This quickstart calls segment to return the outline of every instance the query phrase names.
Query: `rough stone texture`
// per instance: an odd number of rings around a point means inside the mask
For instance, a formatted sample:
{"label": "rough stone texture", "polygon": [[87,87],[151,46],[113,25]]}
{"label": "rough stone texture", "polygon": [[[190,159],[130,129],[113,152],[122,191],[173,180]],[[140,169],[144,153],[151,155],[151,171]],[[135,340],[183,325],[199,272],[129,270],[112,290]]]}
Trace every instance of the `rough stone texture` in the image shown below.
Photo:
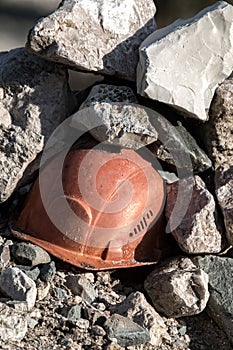
{"label": "rough stone texture", "polygon": [[49,263],[51,260],[50,255],[43,249],[36,245],[29,243],[21,242],[13,245],[11,250],[12,254],[19,263],[23,265],[34,266],[41,264]]}
{"label": "rough stone texture", "polygon": [[80,318],[81,318],[81,305],[77,304],[78,305],[74,305],[67,307],[63,307],[62,311],[61,309],[61,314],[69,320],[71,321],[76,320]]}
{"label": "rough stone texture", "polygon": [[181,122],[177,122],[178,125],[173,125],[160,115],[152,123],[159,135],[158,137],[158,141],[151,144],[148,147],[153,154],[158,158],[163,161],[174,166],[179,169],[188,169],[196,173],[202,172],[210,168],[212,164],[210,160],[203,150],[199,147],[196,141],[192,136],[186,129]]}
{"label": "rough stone texture", "polygon": [[71,126],[76,127],[77,123],[82,122],[87,127],[90,132],[98,141],[103,142],[107,141],[112,144],[135,149],[142,147],[157,140],[157,132],[151,123],[150,118],[158,115],[158,113],[147,108],[136,104],[131,104],[123,102],[111,103],[113,102],[101,102],[80,110],[72,117]]}
{"label": "rough stone texture", "polygon": [[37,291],[36,286],[34,281],[29,278],[26,274],[19,269],[15,267],[9,267],[2,271],[0,278],[0,290],[5,294],[13,299],[13,300],[26,301],[28,306],[28,310],[32,309],[35,303]]}
{"label": "rough stone texture", "polygon": [[118,2],[110,0],[65,0],[57,10],[46,18],[41,18],[29,34],[27,47],[35,53],[42,56],[47,59],[57,61],[78,69],[92,71],[99,71],[103,73],[112,75],[115,74],[126,79],[135,80],[137,61],[138,63],[138,48],[144,39],[156,29],[154,15],[156,10],[153,1],[149,0],[125,0]]}
{"label": "rough stone texture", "polygon": [[233,245],[233,165],[223,164],[225,165],[220,166],[216,169],[215,176],[215,187],[216,195],[222,211],[224,218],[225,225],[227,238],[230,245]]}
{"label": "rough stone texture", "polygon": [[0,184],[0,202],[4,201],[11,195],[29,163],[33,161],[37,155],[43,148],[43,146],[52,132],[65,117],[69,115],[74,106],[74,102],[68,88],[66,69],[51,62],[47,62],[35,56],[28,53],[23,47],[9,52],[0,53],[0,163],[0,171],[1,175]]}
{"label": "rough stone texture", "polygon": [[73,294],[81,296],[84,300],[90,303],[94,301],[97,296],[96,290],[95,289],[92,283],[84,276],[73,275],[69,275],[66,280],[66,284]]}
{"label": "rough stone texture", "polygon": [[[207,189],[202,179],[198,176],[186,178],[168,185],[167,188],[167,199],[165,213],[167,220],[169,220],[169,228],[180,247],[183,251],[190,254],[205,253],[217,253],[221,251],[222,245],[222,236],[216,225],[215,216],[216,205],[213,196]],[[188,208],[184,208],[182,198],[188,198],[190,195],[190,201],[188,204]],[[178,193],[182,194],[180,198],[178,198]]]}
{"label": "rough stone texture", "polygon": [[209,278],[209,286],[210,296],[209,301],[207,305],[207,310],[209,314],[215,321],[225,332],[233,344],[233,304],[232,300],[233,288],[232,280],[233,272],[233,259],[229,258],[225,258],[214,256],[207,256],[205,257],[199,257],[194,259],[195,264],[196,264],[208,274]]}
{"label": "rough stone texture", "polygon": [[150,336],[147,330],[146,330],[128,318],[122,316],[118,314],[114,314],[105,321],[104,325],[107,335],[110,340],[116,339],[118,344],[123,347],[146,343],[150,340]]}
{"label": "rough stone texture", "polygon": [[55,276],[56,272],[56,267],[54,261],[49,262],[51,263],[47,263],[40,266],[40,279],[45,282],[52,282]]}
{"label": "rough stone texture", "polygon": [[148,302],[143,294],[139,292],[135,292],[130,294],[122,303],[116,305],[113,309],[116,312],[121,315],[127,317],[131,319],[136,323],[143,327],[143,328],[148,330],[151,339],[150,339],[149,343],[155,347],[160,346],[163,340],[164,339],[168,339],[169,337],[167,332],[167,328],[162,318]]}
{"label": "rough stone texture", "polygon": [[197,172],[206,170],[211,166],[211,162],[204,152],[200,148],[192,137],[179,121],[179,126],[174,126],[159,113],[146,107],[137,104],[137,100],[132,90],[123,86],[117,86],[101,84],[92,88],[91,92],[78,111],[72,118],[71,126],[78,126],[79,122],[83,123],[97,140],[101,142],[107,141],[114,144],[135,149],[153,143],[149,148],[156,157],[179,168],[190,168]]}
{"label": "rough stone texture", "polygon": [[232,133],[233,99],[233,77],[225,80],[216,90],[214,98],[213,98],[209,114],[209,121],[200,127],[199,131],[201,135],[204,144],[207,150],[210,157],[213,161],[215,168],[225,163],[233,165],[233,140]]}
{"label": "rough stone texture", "polygon": [[151,299],[156,310],[163,313],[168,317],[179,317],[192,315],[200,313],[205,307],[209,297],[208,286],[208,275],[203,271],[195,266],[189,258],[183,257],[178,257],[164,262],[160,267],[156,267],[149,275],[145,281],[144,286]]}
{"label": "rough stone texture", "polygon": [[233,69],[233,63],[232,59],[233,51],[233,33],[232,28],[233,6],[223,1],[220,1],[202,11],[193,18],[188,20],[178,20],[169,26],[156,31],[149,36],[140,46],[140,59],[137,71],[137,85],[138,93],[144,96],[172,105],[192,117],[202,120],[207,120],[207,115],[206,110],[208,110],[216,88],[221,82],[230,75]]}
{"label": "rough stone texture", "polygon": [[3,341],[9,342],[10,341],[20,341],[25,337],[28,327],[28,323],[24,314],[18,312],[12,308],[6,305],[7,304],[0,303],[0,340]]}

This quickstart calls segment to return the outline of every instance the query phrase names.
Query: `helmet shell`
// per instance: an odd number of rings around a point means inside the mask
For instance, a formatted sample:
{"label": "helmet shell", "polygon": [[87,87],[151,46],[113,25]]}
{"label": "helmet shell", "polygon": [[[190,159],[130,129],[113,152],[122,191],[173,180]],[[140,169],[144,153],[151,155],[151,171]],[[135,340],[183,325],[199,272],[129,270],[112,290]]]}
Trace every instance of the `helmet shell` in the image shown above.
{"label": "helmet shell", "polygon": [[[104,269],[137,266],[154,263],[161,259],[163,252],[167,247],[167,241],[164,230],[164,217],[163,212],[165,200],[165,185],[159,173],[152,167],[151,163],[144,159],[135,151],[128,149],[120,149],[116,151],[95,148],[91,149],[73,149],[66,155],[62,172],[59,168],[59,156],[52,160],[40,173],[28,195],[25,203],[13,230],[14,234],[21,239],[28,240],[40,246],[59,258],[79,267],[87,269]],[[58,190],[61,180],[62,186],[62,192]]]}

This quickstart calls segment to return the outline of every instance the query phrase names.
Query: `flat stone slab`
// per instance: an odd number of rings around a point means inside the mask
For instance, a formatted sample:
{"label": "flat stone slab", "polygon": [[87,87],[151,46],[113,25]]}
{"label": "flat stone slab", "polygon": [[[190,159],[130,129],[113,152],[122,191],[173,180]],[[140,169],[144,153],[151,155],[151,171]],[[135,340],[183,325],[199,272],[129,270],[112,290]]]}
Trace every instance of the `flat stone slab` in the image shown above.
{"label": "flat stone slab", "polygon": [[47,59],[66,64],[72,68],[90,71],[98,71],[105,74],[116,75],[131,80],[135,80],[136,76],[136,69],[138,61],[138,48],[144,39],[156,29],[154,17],[156,10],[155,6],[152,0],[123,0],[119,2],[110,0],[64,0],[57,10],[49,16],[38,21],[38,22],[29,34],[27,46],[33,52]]}
{"label": "flat stone slab", "polygon": [[[216,205],[213,195],[209,192],[201,178],[197,176],[182,179],[167,186],[167,198],[165,211],[165,215],[169,223],[169,228],[172,234],[183,251],[190,254],[207,253],[217,253],[221,251],[222,247],[222,235],[217,228],[215,218]],[[189,201],[184,204],[185,199]]]}
{"label": "flat stone slab", "polygon": [[209,280],[209,286],[210,296],[209,301],[207,306],[207,310],[209,314],[212,318],[224,331],[228,336],[231,342],[233,343],[233,300],[232,302],[233,288],[232,280],[233,272],[233,259],[214,256],[207,256],[203,257],[199,257],[194,259],[195,264],[196,264],[203,270],[208,274]]}
{"label": "flat stone slab", "polygon": [[205,9],[192,18],[187,20],[183,20],[179,19],[169,26],[156,31],[149,36],[141,45],[139,51],[140,55],[140,59],[137,70],[137,85],[138,93],[149,98],[163,102],[173,106],[182,111],[188,116],[202,120],[208,120],[207,113],[216,88],[223,80],[229,76],[233,70],[233,20],[233,6],[224,1],[220,1],[215,4]]}
{"label": "flat stone slab", "polygon": [[34,55],[28,53],[23,47],[6,52],[0,53],[0,159],[0,202],[6,201],[13,192],[27,167],[36,157],[42,150],[45,143],[56,127],[60,124],[63,119],[70,114],[74,107],[74,102],[68,86],[68,81],[67,70],[61,66],[51,62],[47,62]]}

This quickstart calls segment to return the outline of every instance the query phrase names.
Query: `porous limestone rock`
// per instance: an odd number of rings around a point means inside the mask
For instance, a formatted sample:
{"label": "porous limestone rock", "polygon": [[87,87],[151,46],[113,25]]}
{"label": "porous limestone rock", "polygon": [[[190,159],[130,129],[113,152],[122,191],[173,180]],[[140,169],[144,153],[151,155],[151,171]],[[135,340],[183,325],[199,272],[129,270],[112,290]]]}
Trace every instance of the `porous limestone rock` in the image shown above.
{"label": "porous limestone rock", "polygon": [[113,75],[115,74],[126,79],[135,80],[136,72],[136,68],[138,61],[138,48],[144,39],[156,29],[154,17],[156,9],[152,0],[124,0],[120,1],[106,0],[64,0],[56,11],[47,17],[40,19],[29,34],[27,46],[33,52],[47,59],[63,63],[70,66],[71,68],[92,71],[98,71],[102,73]]}
{"label": "porous limestone rock", "polygon": [[224,218],[226,233],[227,238],[230,245],[233,245],[233,165],[225,164],[220,166],[216,169],[215,176],[215,190],[219,205],[220,205]]}
{"label": "porous limestone rock", "polygon": [[184,112],[191,117],[203,120],[207,120],[207,113],[216,88],[222,81],[230,75],[233,69],[233,6],[224,1],[220,1],[215,4],[205,9],[192,18],[187,20],[183,20],[179,19],[169,26],[156,31],[149,36],[141,45],[139,50],[140,56],[137,72],[137,85],[138,93],[142,95],[171,105]]}
{"label": "porous limestone rock", "polygon": [[145,297],[141,292],[134,292],[129,295],[124,301],[119,304],[113,306],[112,309],[117,313],[123,316],[127,317],[131,319],[136,323],[137,323],[145,329],[147,329],[149,333],[151,338],[149,343],[155,347],[159,347],[164,339],[169,339],[169,336],[167,332],[167,327],[164,322],[162,318],[148,302]]}
{"label": "porous limestone rock", "polygon": [[224,81],[216,90],[214,97],[211,104],[209,115],[209,120],[203,125],[199,128],[198,132],[201,137],[201,139],[207,150],[209,157],[212,159],[215,169],[222,164],[227,163],[233,166],[233,139],[232,135],[233,107],[233,76]]}
{"label": "porous limestone rock", "polygon": [[65,117],[69,115],[74,105],[68,86],[66,69],[58,65],[43,60],[34,55],[28,53],[23,47],[6,52],[0,53],[0,171],[1,175],[0,184],[0,202],[5,201],[11,195],[29,163],[33,161],[39,152],[41,152],[45,143],[53,131]]}
{"label": "porous limestone rock", "polygon": [[202,270],[194,265],[190,259],[185,257],[178,257],[166,261],[159,267],[157,267],[149,274],[144,283],[144,287],[151,299],[156,311],[161,312],[168,317],[175,317],[173,318],[192,315],[200,313],[205,307],[209,298],[208,285],[208,275]]}
{"label": "porous limestone rock", "polygon": [[[169,228],[180,247],[183,251],[190,254],[205,253],[217,253],[221,251],[222,245],[222,236],[216,225],[215,216],[216,205],[213,196],[207,189],[202,179],[198,176],[195,176],[182,179],[167,186],[167,198],[165,212],[166,217],[169,222]],[[188,197],[190,195],[190,201],[187,208],[183,208],[183,199]],[[182,198],[178,199],[178,191],[181,195]]]}

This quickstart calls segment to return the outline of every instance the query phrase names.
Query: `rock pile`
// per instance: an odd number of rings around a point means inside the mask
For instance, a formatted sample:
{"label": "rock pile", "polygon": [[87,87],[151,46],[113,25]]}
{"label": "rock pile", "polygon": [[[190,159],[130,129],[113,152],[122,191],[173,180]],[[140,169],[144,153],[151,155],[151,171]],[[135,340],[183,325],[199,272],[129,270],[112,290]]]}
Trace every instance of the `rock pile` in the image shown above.
{"label": "rock pile", "polygon": [[[154,15],[156,11],[153,1],[64,0],[55,12],[39,21],[30,31],[26,47],[0,53],[0,294],[0,348],[5,349],[68,349],[143,350],[214,349],[229,350],[233,342],[233,324],[232,289],[233,257],[231,247],[233,243],[233,147],[232,126],[233,80],[233,6],[221,0],[187,21],[180,20],[165,28],[157,30]],[[173,244],[174,254],[157,265],[116,271],[86,272],[51,257],[45,250],[31,243],[18,241],[9,229],[38,171],[41,152],[52,134],[60,149],[81,125],[88,132],[87,138],[91,141],[129,148],[139,151],[144,149],[160,164],[159,170],[166,187],[166,200],[164,212],[166,223],[164,230]],[[84,91],[71,91],[68,82],[68,68],[80,71],[100,73],[104,76],[103,81],[95,84]],[[69,127],[64,132],[56,129],[65,119]]]}

